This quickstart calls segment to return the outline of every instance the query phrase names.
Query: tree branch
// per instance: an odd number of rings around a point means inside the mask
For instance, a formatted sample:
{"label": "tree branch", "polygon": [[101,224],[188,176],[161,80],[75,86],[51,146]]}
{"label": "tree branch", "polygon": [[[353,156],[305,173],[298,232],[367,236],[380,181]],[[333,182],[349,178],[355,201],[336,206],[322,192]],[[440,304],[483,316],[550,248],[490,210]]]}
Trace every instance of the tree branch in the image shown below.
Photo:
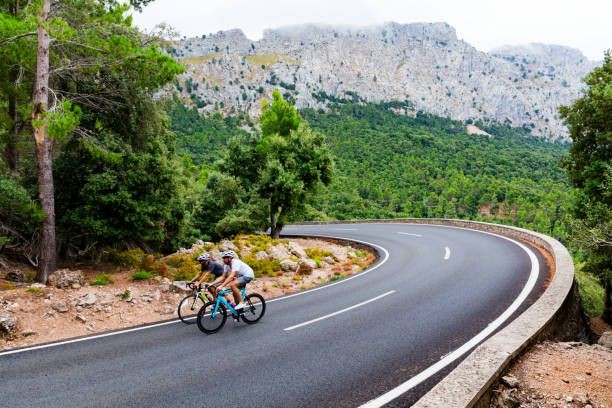
{"label": "tree branch", "polygon": [[4,39],[0,41],[0,46],[4,46],[3,45],[16,40],[30,36],[36,36],[38,32],[34,31],[32,32],[30,32],[21,34],[11,37]]}

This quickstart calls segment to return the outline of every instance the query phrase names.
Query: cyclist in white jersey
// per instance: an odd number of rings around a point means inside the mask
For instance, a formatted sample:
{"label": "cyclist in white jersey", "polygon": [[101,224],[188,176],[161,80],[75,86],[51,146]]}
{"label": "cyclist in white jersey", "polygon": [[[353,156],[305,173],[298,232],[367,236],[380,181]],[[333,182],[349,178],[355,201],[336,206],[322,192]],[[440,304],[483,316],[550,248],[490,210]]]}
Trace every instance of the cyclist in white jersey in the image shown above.
{"label": "cyclist in white jersey", "polygon": [[236,304],[235,309],[240,309],[245,307],[240,294],[240,289],[241,289],[254,278],[254,273],[251,267],[238,259],[236,253],[233,251],[223,251],[221,255],[224,266],[224,271],[226,274],[226,279],[218,286],[221,288],[229,284]]}

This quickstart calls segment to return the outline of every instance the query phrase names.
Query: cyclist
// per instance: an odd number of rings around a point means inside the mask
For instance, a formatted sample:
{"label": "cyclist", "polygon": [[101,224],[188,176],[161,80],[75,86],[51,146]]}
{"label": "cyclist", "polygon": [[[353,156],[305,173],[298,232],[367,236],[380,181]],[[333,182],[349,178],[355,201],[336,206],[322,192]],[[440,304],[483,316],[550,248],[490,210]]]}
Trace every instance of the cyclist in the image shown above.
{"label": "cyclist", "polygon": [[224,281],[219,286],[219,291],[223,287],[229,284],[236,304],[235,309],[238,310],[245,307],[240,294],[240,289],[241,289],[254,278],[254,273],[251,267],[238,259],[236,253],[230,250],[227,250],[222,252],[221,256],[224,264],[224,270],[227,274]]}
{"label": "cyclist", "polygon": [[196,257],[201,266],[200,272],[192,279],[188,283],[189,286],[197,280],[196,285],[200,285],[203,283],[210,273],[215,277],[209,286],[209,290],[214,297],[216,297],[217,289],[218,284],[226,279],[223,279],[226,275],[224,271],[224,266],[219,263],[214,261],[208,253],[203,253]]}

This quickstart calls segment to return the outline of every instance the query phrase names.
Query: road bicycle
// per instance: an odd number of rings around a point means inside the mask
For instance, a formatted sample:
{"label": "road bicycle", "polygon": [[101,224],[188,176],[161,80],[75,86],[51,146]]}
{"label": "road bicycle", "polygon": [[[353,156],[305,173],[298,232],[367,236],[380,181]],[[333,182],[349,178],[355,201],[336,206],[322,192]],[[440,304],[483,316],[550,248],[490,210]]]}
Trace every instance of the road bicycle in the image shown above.
{"label": "road bicycle", "polygon": [[195,323],[195,318],[200,308],[212,300],[212,297],[210,297],[206,294],[206,290],[208,290],[208,285],[203,289],[202,285],[194,286],[196,285],[188,283],[187,286],[191,288],[193,292],[182,299],[178,306],[178,316],[182,322],[189,325]]}
{"label": "road bicycle", "polygon": [[259,294],[255,293],[247,294],[246,287],[241,289],[241,296],[245,305],[242,309],[236,310],[233,305],[224,298],[224,295],[231,293],[231,289],[225,289],[219,292],[216,300],[207,302],[199,311],[197,317],[197,324],[199,329],[206,334],[212,334],[218,332],[226,322],[229,311],[234,319],[238,321],[241,319],[248,324],[254,324],[262,318],[265,312],[266,306],[264,298]]}

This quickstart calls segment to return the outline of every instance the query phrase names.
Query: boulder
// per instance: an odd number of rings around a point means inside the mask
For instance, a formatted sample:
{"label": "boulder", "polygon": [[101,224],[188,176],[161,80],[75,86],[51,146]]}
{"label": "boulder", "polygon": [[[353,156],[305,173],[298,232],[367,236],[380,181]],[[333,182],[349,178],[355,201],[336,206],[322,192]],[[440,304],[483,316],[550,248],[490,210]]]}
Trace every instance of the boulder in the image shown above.
{"label": "boulder", "polygon": [[309,258],[308,257],[305,251],[300,245],[295,242],[289,242],[288,247],[289,252],[293,255],[296,256],[301,259],[305,258]]}
{"label": "boulder", "polygon": [[60,313],[65,313],[69,311],[69,307],[67,303],[65,302],[60,302],[53,305],[52,306],[53,310]]}
{"label": "boulder", "polygon": [[96,295],[92,293],[87,293],[89,294],[85,295],[78,299],[77,304],[77,306],[80,306],[85,307],[94,305],[97,301],[97,299]]}
{"label": "boulder", "polygon": [[313,268],[311,264],[305,261],[307,260],[303,259],[299,261],[298,266],[297,273],[301,275],[309,275],[313,272]]}
{"label": "boulder", "polygon": [[298,269],[298,263],[293,261],[289,259],[284,259],[284,260],[280,262],[280,266],[283,271],[287,271],[294,272]]}
{"label": "boulder", "polygon": [[258,260],[261,260],[266,258],[269,255],[264,251],[259,251],[255,254],[255,258]]}
{"label": "boulder", "polygon": [[238,248],[235,244],[230,241],[226,239],[220,243],[219,247],[222,251],[225,250],[229,250],[236,251]]}
{"label": "boulder", "polygon": [[37,334],[34,330],[30,328],[27,328],[21,332],[21,335],[24,337],[32,336]]}
{"label": "boulder", "polygon": [[171,292],[180,293],[191,293],[191,289],[190,288],[186,286],[186,281],[174,281],[170,286],[170,290]]}
{"label": "boulder", "polygon": [[519,382],[517,378],[513,376],[509,375],[501,377],[501,380],[503,384],[510,388],[517,388],[519,384]]}
{"label": "boulder", "polygon": [[85,278],[82,271],[78,270],[60,269],[62,270],[57,270],[49,276],[48,282],[50,286],[54,286],[58,288],[66,288],[71,287],[75,284],[81,285],[85,282]]}
{"label": "boulder", "polygon": [[267,252],[271,258],[277,260],[281,260],[289,258],[291,254],[285,245],[279,244],[274,246],[273,246],[267,250]]}
{"label": "boulder", "polygon": [[154,310],[156,312],[162,314],[172,314],[175,312],[175,308],[168,305],[164,305],[166,306],[163,306]]}
{"label": "boulder", "polygon": [[24,282],[25,280],[25,274],[23,271],[16,269],[11,269],[6,273],[5,278],[6,280],[16,282]]}
{"label": "boulder", "polygon": [[0,312],[0,335],[10,336],[14,335],[17,328],[18,321],[17,317],[16,317],[7,311],[3,311],[5,312]]}
{"label": "boulder", "polygon": [[598,341],[598,344],[602,346],[609,348],[607,349],[612,349],[612,331],[605,331],[601,336]]}

